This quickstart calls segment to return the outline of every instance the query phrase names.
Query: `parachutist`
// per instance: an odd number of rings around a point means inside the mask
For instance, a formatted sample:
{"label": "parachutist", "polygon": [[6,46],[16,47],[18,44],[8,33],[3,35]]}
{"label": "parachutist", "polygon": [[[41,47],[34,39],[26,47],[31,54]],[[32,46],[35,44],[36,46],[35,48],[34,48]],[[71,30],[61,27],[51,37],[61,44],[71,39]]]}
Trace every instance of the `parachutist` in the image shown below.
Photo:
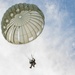
{"label": "parachutist", "polygon": [[30,68],[32,68],[32,66],[35,67],[36,63],[34,58],[33,58],[28,62],[31,64]]}

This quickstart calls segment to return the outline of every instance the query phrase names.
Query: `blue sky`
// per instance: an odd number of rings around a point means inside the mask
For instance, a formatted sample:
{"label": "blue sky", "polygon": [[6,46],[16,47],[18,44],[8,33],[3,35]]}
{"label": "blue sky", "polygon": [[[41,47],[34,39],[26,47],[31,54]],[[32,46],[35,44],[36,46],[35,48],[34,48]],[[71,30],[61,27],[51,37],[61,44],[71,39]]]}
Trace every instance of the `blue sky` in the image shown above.
{"label": "blue sky", "polygon": [[[33,41],[28,44],[22,45],[16,45],[18,46],[9,43],[4,39],[2,34],[1,31],[1,27],[0,30],[0,63],[0,75],[33,75],[66,75],[75,75],[75,20],[75,1],[73,0],[34,0],[36,1],[32,0],[0,0],[0,22],[1,22],[4,12],[11,6],[17,3],[21,3],[25,2],[28,3],[32,3],[36,5],[43,11],[45,18],[45,25],[44,29],[42,33],[37,39]],[[25,56],[30,57],[30,53],[34,53],[34,56],[36,59],[37,64],[35,68],[31,70],[29,69],[29,65],[28,60]]]}

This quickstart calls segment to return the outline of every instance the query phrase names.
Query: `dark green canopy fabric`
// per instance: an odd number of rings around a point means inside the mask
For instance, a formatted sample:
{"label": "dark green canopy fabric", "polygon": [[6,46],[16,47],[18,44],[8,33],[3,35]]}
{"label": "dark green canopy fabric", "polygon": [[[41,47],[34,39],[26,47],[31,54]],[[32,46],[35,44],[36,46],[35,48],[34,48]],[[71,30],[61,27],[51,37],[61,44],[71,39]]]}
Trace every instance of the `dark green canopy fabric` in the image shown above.
{"label": "dark green canopy fabric", "polygon": [[33,40],[37,38],[42,31],[43,30],[45,21],[44,22],[44,17],[43,13],[36,5],[32,4],[21,3],[19,4],[14,5],[7,10],[4,15],[2,19],[1,25],[2,27],[1,26],[2,30],[2,33],[6,40],[14,44],[24,44],[28,43]]}

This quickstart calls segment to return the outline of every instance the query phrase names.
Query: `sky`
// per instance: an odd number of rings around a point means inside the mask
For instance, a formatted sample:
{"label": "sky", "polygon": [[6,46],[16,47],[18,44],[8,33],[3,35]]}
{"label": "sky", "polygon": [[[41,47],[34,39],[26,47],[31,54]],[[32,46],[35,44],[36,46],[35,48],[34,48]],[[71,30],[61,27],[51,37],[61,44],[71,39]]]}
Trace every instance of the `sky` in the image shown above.
{"label": "sky", "polygon": [[[38,6],[42,11],[44,13],[45,19],[45,25],[43,30],[39,37],[33,41],[27,44],[19,45],[15,45],[10,43],[5,40],[2,34],[1,25],[0,27],[0,75],[75,75],[75,32],[75,13],[75,1],[73,0],[0,0],[0,24],[1,24],[2,18],[6,10],[13,5],[15,5],[17,3],[25,3],[34,4]],[[30,66],[28,57],[29,58],[31,58],[31,54],[33,54],[33,55],[36,60],[36,64],[35,68],[30,69],[29,66]]]}

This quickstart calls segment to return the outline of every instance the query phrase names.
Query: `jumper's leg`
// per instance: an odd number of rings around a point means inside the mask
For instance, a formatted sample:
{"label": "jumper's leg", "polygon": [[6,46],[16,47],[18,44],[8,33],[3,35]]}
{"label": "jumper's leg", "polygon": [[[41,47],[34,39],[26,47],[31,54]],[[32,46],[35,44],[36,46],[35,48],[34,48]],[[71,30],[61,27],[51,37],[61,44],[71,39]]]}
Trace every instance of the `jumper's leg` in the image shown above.
{"label": "jumper's leg", "polygon": [[32,68],[32,65],[29,67]]}

